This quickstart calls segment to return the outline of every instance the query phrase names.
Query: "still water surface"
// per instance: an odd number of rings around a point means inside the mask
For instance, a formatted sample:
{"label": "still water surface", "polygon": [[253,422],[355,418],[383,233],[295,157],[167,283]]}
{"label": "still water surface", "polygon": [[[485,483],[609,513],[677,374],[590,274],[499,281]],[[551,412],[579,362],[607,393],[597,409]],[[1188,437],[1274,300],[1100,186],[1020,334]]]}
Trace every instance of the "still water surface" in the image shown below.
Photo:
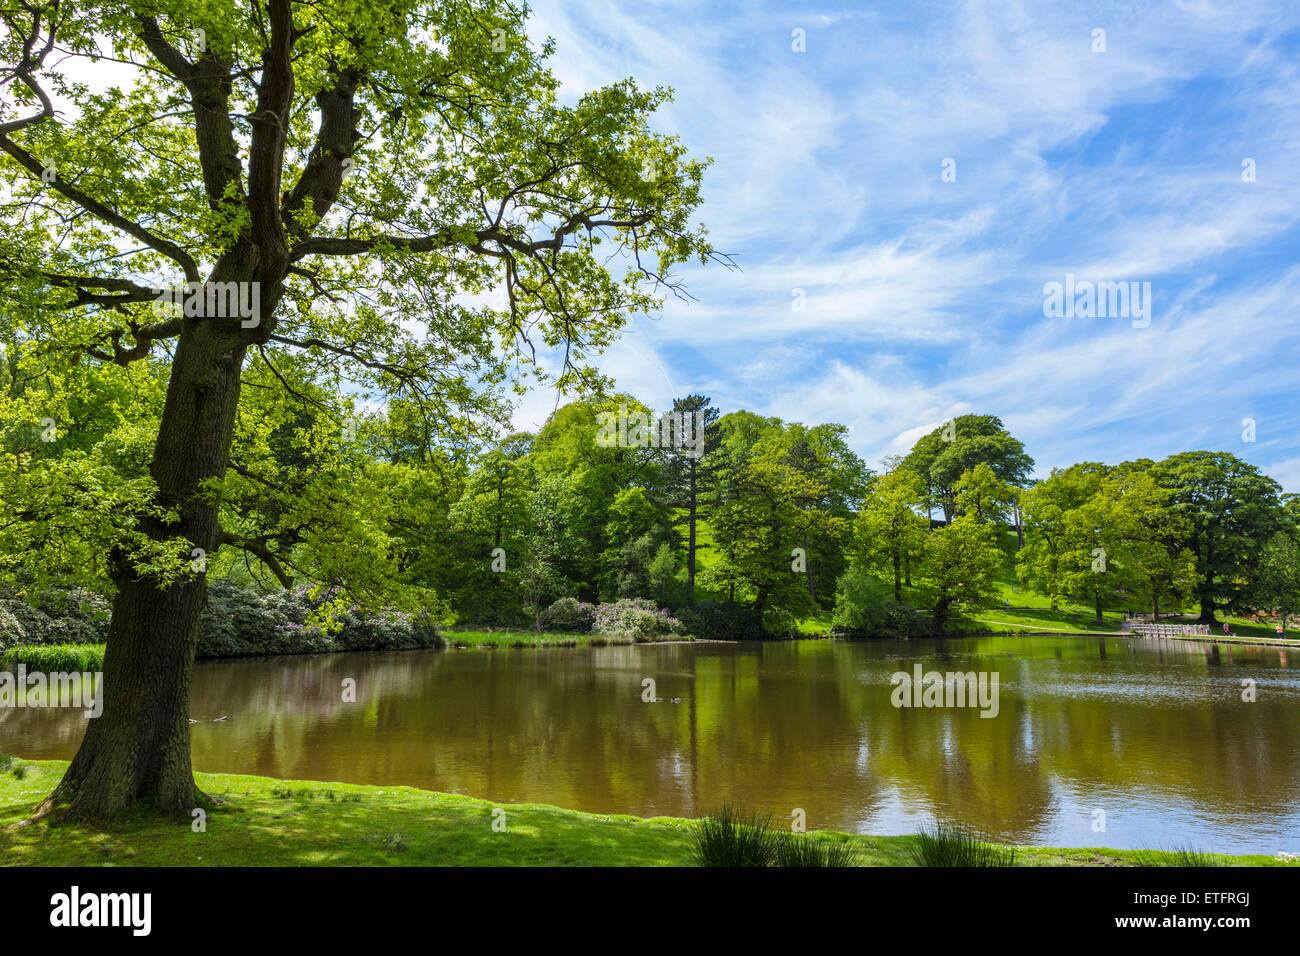
{"label": "still water surface", "polygon": [[[1222,852],[1300,852],[1300,652],[1268,647],[1062,636],[963,640],[664,645],[578,649],[431,651],[328,655],[199,662],[194,679],[192,741],[196,769],[298,779],[410,786],[461,793],[500,802],[537,802],[597,812],[698,817],[725,801],[786,816],[805,809],[809,827],[881,834],[909,833],[936,816],[973,824],[1002,840],[1027,844],[1167,849],[1184,845]],[[927,670],[996,672],[999,676],[998,716],[981,719],[979,709],[895,708],[890,675],[918,663]],[[31,758],[71,758],[85,723],[77,711],[0,710],[0,750]],[[654,678],[660,704],[641,701],[645,677]],[[342,702],[344,678],[356,680],[357,703]],[[1243,680],[1254,682],[1256,702],[1243,702]]]}

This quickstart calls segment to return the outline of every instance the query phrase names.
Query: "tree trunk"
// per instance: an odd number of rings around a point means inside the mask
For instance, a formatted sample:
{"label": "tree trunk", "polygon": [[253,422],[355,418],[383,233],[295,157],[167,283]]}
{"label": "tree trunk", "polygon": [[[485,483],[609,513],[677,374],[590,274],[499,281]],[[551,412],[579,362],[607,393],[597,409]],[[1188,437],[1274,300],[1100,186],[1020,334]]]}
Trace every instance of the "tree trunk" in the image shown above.
{"label": "tree trunk", "polygon": [[688,499],[689,517],[688,525],[689,531],[687,558],[689,583],[688,602],[692,606],[695,602],[696,561],[696,531],[697,513],[696,466],[693,461],[689,467],[689,495]]}
{"label": "tree trunk", "polygon": [[[103,821],[140,802],[168,815],[189,819],[194,808],[212,804],[194,785],[190,753],[189,713],[192,666],[200,634],[200,615],[206,598],[206,581],[201,571],[163,588],[153,579],[137,577],[126,554],[110,555],[110,572],[118,589],[114,599],[100,690],[104,701],[102,716],[91,720],[78,752],[58,786],[38,811],[78,820]],[[199,493],[201,483],[225,475],[233,431],[245,345],[237,339],[238,321],[196,317],[187,320],[178,342],[151,468],[161,505],[178,510],[179,521],[168,525],[153,517],[140,518],[139,527],[152,541],[179,540],[184,559],[190,559],[194,547],[210,555],[220,545],[219,505],[212,495]]]}
{"label": "tree trunk", "polygon": [[949,603],[949,599],[945,597],[938,600],[934,609],[932,617],[936,633],[942,634],[948,617]]}
{"label": "tree trunk", "polygon": [[1215,613],[1217,606],[1213,598],[1214,588],[1214,574],[1208,571],[1200,587],[1200,597],[1199,602],[1201,608],[1198,623],[1210,625],[1214,625],[1218,623],[1215,618]]}
{"label": "tree trunk", "polygon": [[1101,596],[1097,595],[1095,599],[1095,603],[1096,625],[1103,625],[1104,621]]}
{"label": "tree trunk", "polygon": [[808,558],[808,537],[806,529],[803,533],[803,543],[805,558],[805,572],[807,588],[810,598],[815,604],[816,600],[816,595],[811,561]]}
{"label": "tree trunk", "polygon": [[895,602],[902,603],[900,555],[896,548],[893,553],[894,588]]}
{"label": "tree trunk", "polygon": [[1212,599],[1207,598],[1203,598],[1200,603],[1201,607],[1198,623],[1213,625],[1218,624],[1215,618],[1216,604]]}

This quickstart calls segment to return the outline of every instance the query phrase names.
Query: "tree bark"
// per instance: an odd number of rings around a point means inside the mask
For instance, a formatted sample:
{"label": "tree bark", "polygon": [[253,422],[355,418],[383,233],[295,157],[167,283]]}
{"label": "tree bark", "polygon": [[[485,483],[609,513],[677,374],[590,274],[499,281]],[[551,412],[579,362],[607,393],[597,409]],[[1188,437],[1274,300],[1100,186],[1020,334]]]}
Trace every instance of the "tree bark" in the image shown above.
{"label": "tree bark", "polygon": [[[90,721],[79,750],[58,786],[37,811],[86,822],[107,820],[134,804],[142,803],[169,816],[190,819],[193,809],[212,805],[194,784],[190,753],[189,711],[192,668],[199,637],[207,584],[202,570],[168,586],[137,575],[128,556],[119,552],[110,556],[110,572],[118,589],[114,600],[100,688],[104,704],[101,716]],[[245,350],[237,319],[187,318],[178,343],[151,467],[161,505],[178,510],[179,520],[169,525],[150,515],[139,520],[140,529],[153,541],[183,539],[184,559],[190,559],[194,547],[210,555],[219,545],[218,502],[212,494],[199,493],[203,482],[225,476],[232,437]]]}
{"label": "tree bark", "polygon": [[811,560],[808,557],[808,551],[809,547],[807,530],[803,531],[803,544],[805,556],[805,569],[806,585],[810,598],[815,604],[816,600],[816,594]]}
{"label": "tree bark", "polygon": [[937,635],[942,633],[949,615],[949,599],[945,597],[938,600],[934,609],[932,617]]}
{"label": "tree bark", "polygon": [[1197,623],[1213,625],[1218,623],[1215,618],[1216,604],[1212,599],[1204,598],[1200,601],[1201,609]]}
{"label": "tree bark", "polygon": [[691,606],[695,604],[696,554],[697,491],[696,486],[697,475],[695,462],[693,460],[689,466],[689,495],[688,499],[689,517],[689,534],[687,558],[689,583],[688,602]]}

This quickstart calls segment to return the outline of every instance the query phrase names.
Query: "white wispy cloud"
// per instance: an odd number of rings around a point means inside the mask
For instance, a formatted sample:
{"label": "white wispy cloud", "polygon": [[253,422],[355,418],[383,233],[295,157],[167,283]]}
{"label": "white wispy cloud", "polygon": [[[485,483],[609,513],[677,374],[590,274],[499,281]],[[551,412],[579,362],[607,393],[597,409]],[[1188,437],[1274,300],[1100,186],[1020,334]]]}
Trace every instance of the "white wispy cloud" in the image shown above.
{"label": "white wispy cloud", "polygon": [[[661,320],[608,353],[603,367],[653,403],[667,401],[663,379],[704,384],[721,404],[799,420],[845,422],[856,448],[871,461],[906,450],[919,435],[965,410],[999,414],[1038,459],[1040,472],[1077,460],[1159,456],[1193,447],[1225,448],[1269,468],[1292,487],[1300,485],[1293,400],[1300,381],[1289,314],[1299,286],[1291,255],[1300,222],[1300,76],[1295,39],[1300,9],[1284,2],[935,3],[917,12],[887,4],[714,6],[686,1],[626,6],[609,0],[545,0],[534,5],[536,25],[558,39],[557,70],[577,90],[632,75],[645,84],[672,84],[678,97],[659,119],[696,153],[714,156],[701,212],[719,248],[736,255],[743,271],[683,269],[697,303],[669,303]],[[1094,279],[1151,281],[1156,302],[1151,328],[1137,330],[1121,319],[1047,320],[1042,315],[1042,284],[1068,272]],[[1259,421],[1257,443],[1241,442],[1241,419]],[[789,49],[793,27],[806,29],[807,53]],[[956,182],[940,178],[943,160],[955,160]],[[1106,52],[1092,50],[1095,28],[1106,30]],[[1246,157],[1256,163],[1256,182],[1241,181]]]}

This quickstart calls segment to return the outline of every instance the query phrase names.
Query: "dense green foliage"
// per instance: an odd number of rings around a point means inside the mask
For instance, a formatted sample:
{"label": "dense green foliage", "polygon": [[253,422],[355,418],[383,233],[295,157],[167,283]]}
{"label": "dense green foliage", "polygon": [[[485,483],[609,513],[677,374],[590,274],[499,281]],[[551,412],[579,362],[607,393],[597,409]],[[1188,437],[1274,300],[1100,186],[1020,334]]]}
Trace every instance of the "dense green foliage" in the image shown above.
{"label": "dense green foliage", "polygon": [[888,589],[879,579],[858,568],[851,568],[842,575],[837,583],[834,612],[832,620],[832,635],[848,637],[860,637],[880,635],[885,629],[888,600]]}
{"label": "dense green foliage", "polygon": [[[320,608],[334,596],[325,591],[315,595],[304,585],[287,590],[265,590],[244,586],[225,578],[212,581],[202,615],[203,631],[198,650],[198,657],[217,657],[358,650],[394,650],[444,646],[436,622],[426,613],[391,610],[373,611],[352,605],[339,608],[327,621],[318,621]],[[53,589],[37,593],[34,605],[13,594],[0,600],[0,650],[17,647],[35,648],[102,644],[107,637],[109,620],[108,601],[101,595],[82,589]]]}
{"label": "dense green foliage", "polygon": [[26,600],[16,591],[0,591],[0,650],[20,645],[92,644],[104,641],[108,629],[109,607],[103,596],[82,588],[51,588],[32,591]]}
{"label": "dense green foliage", "polygon": [[[1254,468],[1224,453],[1179,455],[1162,462],[1080,463],[1023,486],[1009,483],[983,460],[942,486],[951,506],[949,521],[926,522],[927,479],[913,471],[918,454],[893,459],[875,476],[847,447],[841,426],[792,424],[742,411],[720,416],[703,395],[677,401],[675,409],[708,409],[700,451],[629,432],[617,442],[600,441],[606,414],[654,421],[654,411],[625,394],[561,405],[538,434],[513,434],[466,454],[432,446],[391,474],[387,506],[365,518],[389,549],[388,566],[406,594],[425,595],[421,603],[374,611],[366,589],[314,578],[286,589],[251,564],[214,557],[199,656],[441,646],[440,623],[645,640],[673,635],[728,640],[794,635],[801,621],[820,614],[837,637],[911,636],[972,627],[971,618],[998,604],[1005,582],[1017,578],[1053,605],[1086,606],[1098,625],[1114,611],[1177,612],[1215,610],[1300,615],[1300,509]],[[20,572],[0,604],[0,645],[103,641],[109,600],[65,574],[61,586],[37,587],[35,577]],[[406,407],[399,403],[360,422],[357,438],[363,467],[386,468],[402,446]],[[1004,449],[1002,470],[1023,481],[1024,451],[1007,435],[972,438],[974,446]],[[307,568],[300,544],[283,553],[284,566]],[[941,429],[917,442],[920,452],[943,438]]]}

